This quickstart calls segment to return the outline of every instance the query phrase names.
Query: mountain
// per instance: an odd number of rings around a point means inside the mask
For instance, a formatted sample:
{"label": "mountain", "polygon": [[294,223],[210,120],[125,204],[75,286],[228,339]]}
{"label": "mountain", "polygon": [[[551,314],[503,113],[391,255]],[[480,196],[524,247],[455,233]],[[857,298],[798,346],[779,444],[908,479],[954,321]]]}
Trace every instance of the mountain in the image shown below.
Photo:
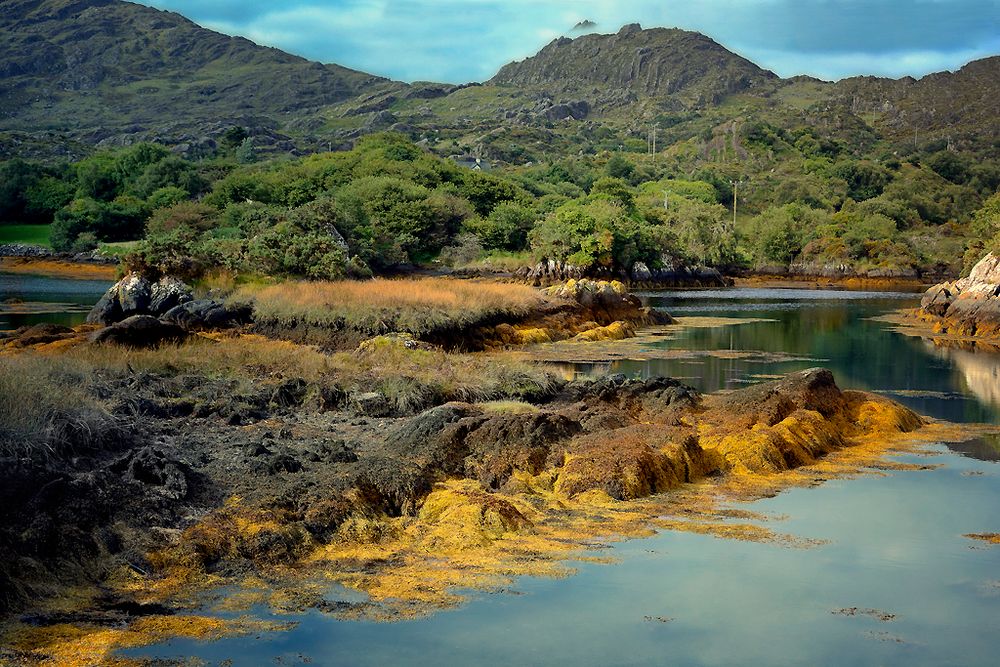
{"label": "mountain", "polygon": [[212,153],[222,135],[236,126],[246,129],[259,153],[300,153],[349,145],[362,134],[388,129],[404,132],[439,153],[475,152],[495,160],[522,163],[554,155],[617,149],[626,145],[639,152],[652,125],[662,128],[661,143],[703,136],[705,142],[721,143],[723,135],[760,122],[791,131],[807,125],[817,135],[869,148],[879,141],[943,141],[961,150],[992,149],[999,138],[1000,56],[972,62],[957,72],[943,72],[918,79],[853,78],[834,83],[803,77],[782,79],[701,34],[682,30],[627,25],[616,33],[559,37],[530,58],[508,64],[484,84],[401,83],[332,64],[323,64],[205,29],[177,14],[118,0],[0,0],[0,158],[16,155],[45,158],[78,156],[92,149],[152,139],[192,156]]}
{"label": "mountain", "polygon": [[731,52],[702,34],[676,29],[658,28],[643,30],[639,24],[629,24],[613,35],[590,34],[573,39],[562,37],[553,41],[532,57],[504,66],[488,83],[494,85],[544,89],[554,94],[595,96],[595,106],[633,102],[641,96],[675,101],[678,107],[692,107],[718,103],[728,95],[753,89],[779,78],[774,74]]}
{"label": "mountain", "polygon": [[123,130],[187,128],[197,132],[205,129],[205,124],[222,122],[227,127],[238,121],[274,127],[283,115],[307,112],[338,103],[385,84],[388,80],[338,66],[317,63],[237,37],[229,37],[203,28],[177,14],[117,0],[4,0],[0,23],[0,120],[4,129],[48,129],[65,131],[95,143]]}

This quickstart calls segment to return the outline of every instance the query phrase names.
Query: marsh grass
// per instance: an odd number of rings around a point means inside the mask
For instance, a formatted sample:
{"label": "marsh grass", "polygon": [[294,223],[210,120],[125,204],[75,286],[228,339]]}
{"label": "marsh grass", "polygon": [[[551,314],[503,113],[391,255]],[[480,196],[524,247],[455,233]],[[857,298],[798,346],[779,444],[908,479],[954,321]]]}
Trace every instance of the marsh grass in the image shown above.
{"label": "marsh grass", "polygon": [[438,278],[419,279],[321,282],[291,282],[268,286],[248,286],[238,289],[232,297],[233,302],[253,304],[256,320],[291,327],[304,325],[353,330],[373,335],[397,331],[419,336],[447,330],[458,331],[468,327],[498,319],[518,319],[529,314],[544,302],[544,297],[528,286]]}
{"label": "marsh grass", "polygon": [[399,414],[408,414],[448,401],[474,402],[510,399],[516,400],[548,395],[557,385],[558,379],[539,365],[516,359],[510,354],[460,354],[434,350],[408,349],[402,346],[379,346],[364,353],[342,352],[327,354],[314,347],[249,335],[214,340],[200,338],[181,344],[146,350],[123,350],[100,346],[81,346],[65,353],[72,363],[93,372],[114,374],[144,372],[168,375],[195,374],[236,379],[248,383],[298,376],[318,386],[338,386],[348,395],[376,391],[383,394]]}
{"label": "marsh grass", "polygon": [[31,355],[0,358],[0,456],[26,456],[37,460],[65,454],[75,449],[101,445],[120,435],[122,424],[104,406],[87,391],[88,379],[93,369],[82,361]]}

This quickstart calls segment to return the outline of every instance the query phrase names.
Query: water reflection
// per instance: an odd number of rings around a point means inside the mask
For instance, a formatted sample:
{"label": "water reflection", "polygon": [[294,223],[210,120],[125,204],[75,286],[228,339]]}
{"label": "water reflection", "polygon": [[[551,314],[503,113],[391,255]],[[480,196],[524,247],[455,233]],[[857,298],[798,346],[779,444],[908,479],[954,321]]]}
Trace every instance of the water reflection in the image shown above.
{"label": "water reflection", "polygon": [[0,273],[0,330],[9,330],[44,322],[73,326],[84,322],[89,311],[112,283],[105,280],[81,280],[45,277],[29,275]]}
{"label": "water reflection", "polygon": [[[723,290],[644,293],[645,302],[680,316],[754,317],[766,320],[735,326],[686,330],[676,337],[655,344],[675,350],[702,351],[759,351],[760,355],[732,358],[708,354],[691,359],[622,360],[604,364],[576,364],[563,366],[563,373],[601,374],[615,371],[641,377],[660,375],[677,377],[705,392],[734,389],[778,375],[818,365],[830,368],[843,388],[891,392],[893,398],[923,414],[951,421],[1000,423],[1000,391],[997,374],[1000,355],[938,348],[922,340],[892,331],[890,325],[869,319],[918,304],[919,296],[910,293],[738,288]],[[794,357],[790,360],[775,360],[767,355],[783,353]]]}

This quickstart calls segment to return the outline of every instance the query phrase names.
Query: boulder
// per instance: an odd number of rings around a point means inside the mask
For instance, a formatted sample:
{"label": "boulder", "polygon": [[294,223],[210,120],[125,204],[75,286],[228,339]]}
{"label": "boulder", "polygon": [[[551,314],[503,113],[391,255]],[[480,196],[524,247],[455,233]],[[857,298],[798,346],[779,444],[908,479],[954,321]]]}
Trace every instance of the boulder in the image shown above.
{"label": "boulder", "polygon": [[112,464],[111,469],[122,474],[124,481],[147,487],[166,498],[177,500],[182,499],[188,494],[188,485],[186,476],[179,463],[170,459],[161,451],[150,446],[129,453]]}
{"label": "boulder", "polygon": [[824,368],[812,368],[790,374],[779,380],[763,383],[735,391],[721,398],[719,403],[726,415],[747,429],[757,423],[772,426],[797,410],[815,411],[827,418],[843,412],[845,405],[843,395],[831,372]]}
{"label": "boulder", "polygon": [[942,319],[947,329],[973,335],[1000,335],[1000,256],[989,253],[973,267],[968,277],[952,282],[936,285],[928,290],[921,299],[921,309],[925,314]]}
{"label": "boulder", "polygon": [[141,348],[154,347],[167,342],[179,342],[187,336],[186,332],[179,326],[159,320],[149,315],[134,315],[96,332],[90,336],[89,340],[94,343],[110,343],[130,347]]}
{"label": "boulder", "polygon": [[170,276],[164,276],[150,287],[150,301],[148,307],[149,314],[162,315],[178,305],[191,301],[192,297],[191,288],[180,280]]}
{"label": "boulder", "polygon": [[176,278],[166,276],[153,283],[141,275],[133,272],[124,277],[104,294],[88,315],[87,323],[108,325],[113,324],[133,315],[144,315],[161,316],[175,306],[191,300],[191,288]]}
{"label": "boulder", "polygon": [[217,299],[190,300],[175,306],[164,313],[161,318],[165,322],[176,325],[187,331],[194,331],[231,328],[245,324],[252,320],[252,309],[245,305],[230,305]]}

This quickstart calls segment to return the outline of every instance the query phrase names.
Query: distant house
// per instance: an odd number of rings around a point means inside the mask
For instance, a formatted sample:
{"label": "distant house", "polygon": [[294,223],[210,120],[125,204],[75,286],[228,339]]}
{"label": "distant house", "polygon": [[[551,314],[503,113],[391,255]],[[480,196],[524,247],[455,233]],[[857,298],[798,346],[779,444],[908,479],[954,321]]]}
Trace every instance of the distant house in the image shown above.
{"label": "distant house", "polygon": [[488,160],[470,155],[453,155],[448,158],[460,166],[479,171],[491,171],[491,166]]}

